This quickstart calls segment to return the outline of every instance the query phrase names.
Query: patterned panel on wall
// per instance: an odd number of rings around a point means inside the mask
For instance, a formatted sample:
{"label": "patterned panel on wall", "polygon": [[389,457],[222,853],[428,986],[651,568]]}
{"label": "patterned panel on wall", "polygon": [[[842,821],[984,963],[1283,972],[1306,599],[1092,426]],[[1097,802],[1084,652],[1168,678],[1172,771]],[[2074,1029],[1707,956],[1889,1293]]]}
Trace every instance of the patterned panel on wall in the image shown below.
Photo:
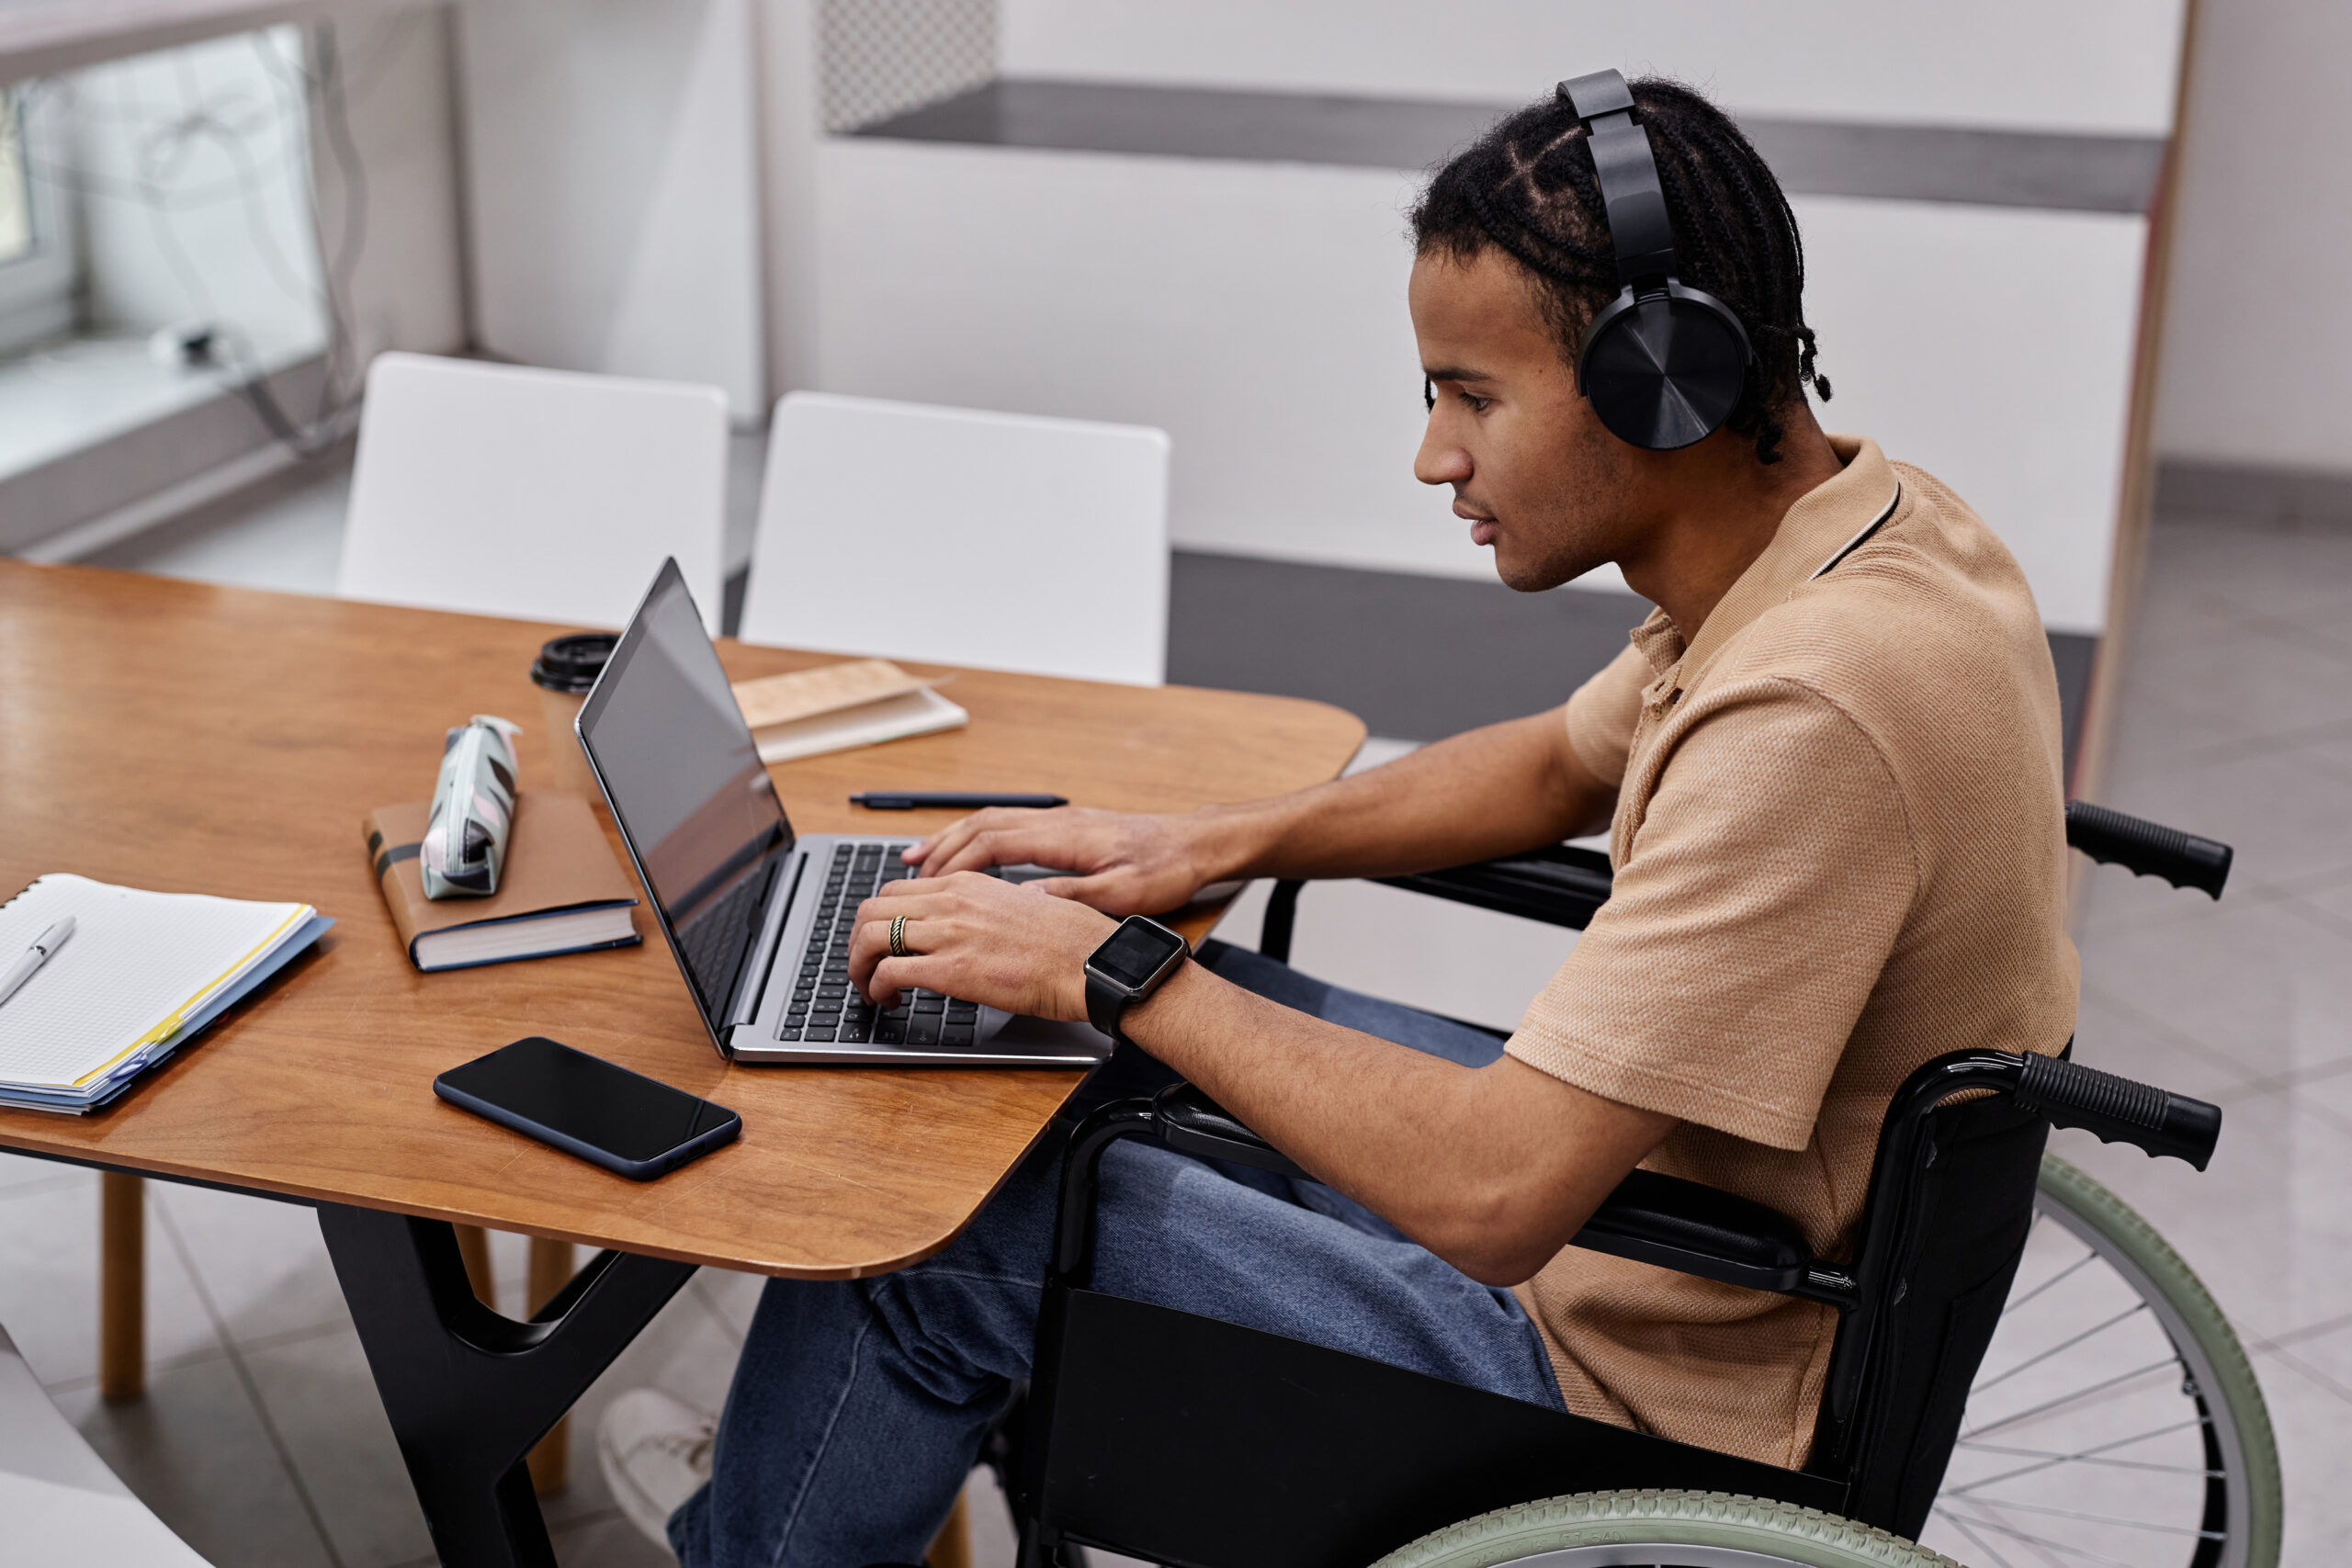
{"label": "patterned panel on wall", "polygon": [[996,70],[997,9],[995,0],[820,0],[820,55],[823,128],[830,133],[844,132],[978,86],[992,77]]}

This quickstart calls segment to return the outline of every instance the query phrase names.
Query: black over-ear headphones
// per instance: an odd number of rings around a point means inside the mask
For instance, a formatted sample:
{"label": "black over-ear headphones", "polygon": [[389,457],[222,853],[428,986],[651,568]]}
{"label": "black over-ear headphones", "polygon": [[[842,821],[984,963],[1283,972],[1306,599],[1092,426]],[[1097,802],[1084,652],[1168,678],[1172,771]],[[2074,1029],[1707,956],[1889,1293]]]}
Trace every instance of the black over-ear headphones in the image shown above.
{"label": "black over-ear headphones", "polygon": [[1737,317],[1722,300],[1679,281],[1671,225],[1645,129],[1633,121],[1634,98],[1621,73],[1610,69],[1558,84],[1557,96],[1586,126],[1623,291],[1597,313],[1581,336],[1576,367],[1577,385],[1607,429],[1637,448],[1671,451],[1696,443],[1722,425],[1737,402],[1754,354]]}

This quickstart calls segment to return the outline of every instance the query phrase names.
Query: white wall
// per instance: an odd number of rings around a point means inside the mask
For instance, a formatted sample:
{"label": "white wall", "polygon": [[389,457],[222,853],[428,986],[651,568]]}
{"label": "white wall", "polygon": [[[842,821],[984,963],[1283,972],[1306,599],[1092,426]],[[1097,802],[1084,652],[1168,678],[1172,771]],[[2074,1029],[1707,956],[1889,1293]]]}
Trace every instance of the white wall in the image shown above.
{"label": "white wall", "polygon": [[2352,247],[2352,164],[2343,150],[2352,135],[2352,8],[2336,0],[2200,0],[2158,409],[2157,445],[2166,457],[2352,472],[2352,292],[2344,283]]}
{"label": "white wall", "polygon": [[448,354],[466,343],[453,72],[447,6],[424,4],[396,12],[374,11],[337,22],[334,34],[346,84],[345,115],[359,175],[356,188],[314,102],[311,136],[319,228],[330,254],[339,247],[355,188],[366,197],[360,245],[341,287],[356,377],[377,354],[390,349]]}
{"label": "white wall", "polygon": [[718,385],[739,420],[757,419],[764,409],[757,136],[752,106],[753,36],[749,0],[467,0],[459,13],[477,333],[482,347],[528,364]]}
{"label": "white wall", "polygon": [[[1493,569],[1449,511],[1450,494],[1415,482],[1409,468],[1423,423],[1419,367],[1403,294],[1410,260],[1403,214],[1418,178],[1400,172],[837,140],[819,153],[820,376],[835,391],[1158,424],[1174,437],[1170,536],[1180,547],[1484,579]],[[1837,394],[1824,423],[1877,436],[1891,455],[1920,462],[1970,500],[2019,555],[2052,627],[2094,632],[2104,626],[2108,547],[2117,502],[2143,225],[2138,218],[1813,197],[1795,202],[1811,266],[1808,307]]]}
{"label": "white wall", "polygon": [[[1736,109],[1814,118],[2164,133],[2170,122],[2182,0],[1976,0],[1965,5],[1883,4],[1882,0],[1788,0],[1769,6],[1722,0],[1001,0],[1001,55],[1007,74],[1335,91],[1441,98],[1526,100],[1562,77],[1615,63],[1631,73],[1656,71],[1695,84]],[[2278,11],[2317,0],[2263,0]]]}

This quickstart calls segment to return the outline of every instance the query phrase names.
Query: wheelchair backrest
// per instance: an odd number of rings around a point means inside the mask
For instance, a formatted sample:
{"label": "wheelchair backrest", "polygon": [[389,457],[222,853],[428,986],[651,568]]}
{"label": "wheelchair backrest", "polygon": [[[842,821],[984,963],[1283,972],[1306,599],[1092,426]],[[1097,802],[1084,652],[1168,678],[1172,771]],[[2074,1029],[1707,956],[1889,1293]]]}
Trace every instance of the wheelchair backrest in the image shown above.
{"label": "wheelchair backrest", "polygon": [[1841,1325],[1809,1469],[1849,1480],[1848,1515],[1907,1538],[1917,1538],[1940,1486],[1973,1379],[1998,1324],[2031,1226],[2036,1182],[2050,1122],[2002,1093],[1947,1102],[1923,1114],[1907,1155],[1897,1137],[1883,1141],[1870,1202],[1894,1205],[1891,1214],[1865,1217],[1884,1222],[1882,1255],[1857,1259],[1863,1299]]}

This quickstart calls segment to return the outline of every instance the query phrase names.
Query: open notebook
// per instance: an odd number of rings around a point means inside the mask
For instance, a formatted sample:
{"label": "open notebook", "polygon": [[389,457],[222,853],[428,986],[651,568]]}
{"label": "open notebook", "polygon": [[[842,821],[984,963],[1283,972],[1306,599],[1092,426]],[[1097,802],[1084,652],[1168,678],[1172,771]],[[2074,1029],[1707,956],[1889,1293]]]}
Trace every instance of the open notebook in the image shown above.
{"label": "open notebook", "polygon": [[0,1006],[0,1105],[78,1112],[101,1105],[268,977],[334,923],[306,904],[249,902],[197,895],[168,895],[117,886],[65,873],[40,877],[0,909],[0,954],[18,955],[51,921],[71,914],[77,929],[48,962]]}

